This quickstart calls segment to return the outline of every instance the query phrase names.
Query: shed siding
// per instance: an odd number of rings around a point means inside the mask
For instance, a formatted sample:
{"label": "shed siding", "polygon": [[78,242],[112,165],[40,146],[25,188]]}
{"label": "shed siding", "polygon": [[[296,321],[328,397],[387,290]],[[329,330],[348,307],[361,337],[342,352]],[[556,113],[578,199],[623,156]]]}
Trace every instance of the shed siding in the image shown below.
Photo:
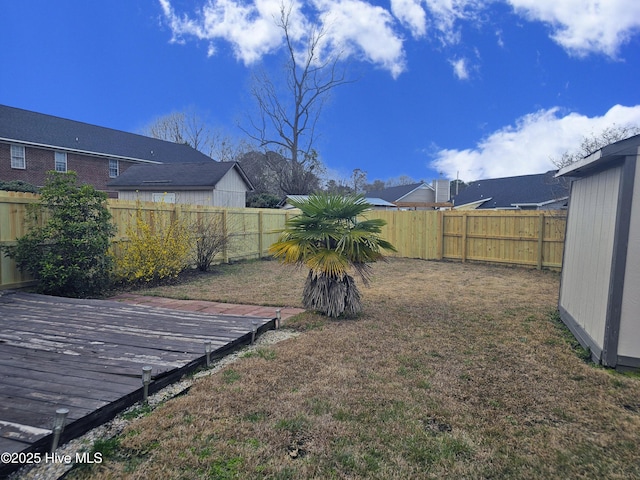
{"label": "shed siding", "polygon": [[245,196],[245,192],[222,191],[217,189],[213,191],[214,206],[226,207],[231,208],[240,208],[246,206]]}
{"label": "shed siding", "polygon": [[216,185],[216,189],[228,191],[241,192],[246,192],[248,187],[236,169],[230,169],[224,176]]}
{"label": "shed siding", "polygon": [[[214,190],[175,190],[167,189],[166,193],[175,193],[176,203],[185,204],[213,206],[235,208],[244,208],[246,204],[246,193],[248,189],[246,184],[240,175],[235,169],[231,169],[225,175],[216,185]],[[153,201],[153,193],[164,193],[162,192],[140,191],[119,191],[119,199],[127,200]]]}
{"label": "shed siding", "polygon": [[[627,251],[623,298],[622,302],[620,331],[618,347],[618,355],[627,357],[640,358],[640,242],[636,239],[640,239],[640,169],[640,165],[636,165],[635,176],[635,185],[632,203],[629,236],[629,242]],[[640,160],[638,156],[636,162]]]}
{"label": "shed siding", "polygon": [[601,348],[604,341],[605,325],[615,232],[615,226],[621,167],[617,167],[592,176],[573,181],[571,203],[567,223],[565,257],[560,295],[560,305],[570,314],[589,337]]}
{"label": "shed siding", "polygon": [[212,191],[175,191],[169,190],[165,192],[137,191],[120,191],[118,198],[122,200],[140,201],[147,202],[152,202],[154,193],[175,193],[175,202],[179,204],[205,205],[212,206],[218,206],[211,203],[214,196]]}
{"label": "shed siding", "polygon": [[227,173],[216,185],[213,194],[214,205],[224,207],[234,207],[241,208],[246,206],[246,199],[247,185],[235,169],[231,169]]}

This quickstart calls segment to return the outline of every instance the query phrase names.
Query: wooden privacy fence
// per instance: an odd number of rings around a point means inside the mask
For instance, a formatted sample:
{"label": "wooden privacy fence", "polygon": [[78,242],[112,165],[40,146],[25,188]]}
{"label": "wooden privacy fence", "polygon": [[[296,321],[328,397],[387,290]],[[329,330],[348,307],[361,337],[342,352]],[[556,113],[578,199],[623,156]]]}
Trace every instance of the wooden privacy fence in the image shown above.
{"label": "wooden privacy fence", "polygon": [[383,236],[393,244],[398,250],[397,256],[435,260],[447,259],[451,260],[491,262],[540,268],[561,269],[566,219],[566,213],[555,211],[478,211],[450,211],[376,211],[369,214],[369,218],[381,218],[387,221],[387,225],[383,228]]}
{"label": "wooden privacy fence", "polygon": [[[399,249],[395,256],[431,260],[451,260],[492,262],[540,268],[561,269],[566,217],[565,212],[481,211],[372,211],[367,213],[367,218],[380,218],[387,221],[381,235]],[[217,217],[230,233],[229,247],[216,260],[223,262],[267,256],[269,247],[278,239],[278,232],[295,212],[271,209],[225,208],[174,204],[144,203],[109,199],[109,207],[118,230],[114,243],[114,250],[117,255],[121,244],[128,240],[126,236],[127,226],[134,226],[138,207],[145,219],[154,222],[157,216],[167,219],[186,218],[188,222]],[[15,245],[17,239],[27,232],[27,206],[38,201],[38,195],[0,191],[0,245]],[[0,254],[0,288],[11,288],[30,285],[30,278],[19,271],[13,261]]]}
{"label": "wooden privacy fence", "polygon": [[[222,208],[202,206],[115,200],[109,200],[108,205],[113,217],[112,221],[117,226],[117,233],[113,241],[113,250],[117,257],[121,249],[121,245],[129,240],[126,235],[128,226],[135,226],[136,214],[139,207],[143,219],[153,224],[161,219],[170,220],[177,218],[185,219],[188,224],[201,219],[218,218],[229,234],[229,245],[216,260],[220,262],[264,257],[268,255],[268,247],[278,239],[278,231],[283,228],[287,219],[292,215],[291,211],[270,209],[234,208]],[[28,232],[27,206],[38,201],[39,196],[32,194],[0,191],[0,246],[15,245],[16,240]],[[20,272],[14,261],[0,253],[0,288],[16,288],[33,284],[31,277]]]}
{"label": "wooden privacy fence", "polygon": [[109,208],[118,232],[114,241],[114,252],[117,256],[120,244],[128,240],[126,233],[128,227],[134,225],[138,208],[144,219],[153,225],[155,216],[160,215],[167,219],[173,219],[180,218],[190,225],[203,220],[216,220],[229,233],[229,242],[227,247],[217,259],[225,263],[235,260],[262,258],[268,255],[268,247],[277,240],[279,233],[292,213],[288,211],[274,209],[230,208],[190,205],[113,200],[109,200]]}

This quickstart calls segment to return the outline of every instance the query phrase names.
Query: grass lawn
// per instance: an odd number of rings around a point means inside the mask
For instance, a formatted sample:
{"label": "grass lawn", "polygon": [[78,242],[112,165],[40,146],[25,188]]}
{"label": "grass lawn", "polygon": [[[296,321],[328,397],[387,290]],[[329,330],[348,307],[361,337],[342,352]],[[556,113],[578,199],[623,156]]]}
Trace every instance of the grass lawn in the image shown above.
{"label": "grass lawn", "polygon": [[[560,324],[555,313],[559,284],[558,273],[492,266],[396,259],[375,265],[372,285],[361,288],[365,310],[357,320],[330,320],[308,312],[290,320],[286,326],[304,333],[244,357],[214,375],[198,380],[187,394],[173,399],[130,424],[119,438],[98,445],[107,459],[103,464],[75,472],[70,478],[239,478],[272,479],[327,478],[397,479],[420,478],[595,478],[618,479],[640,478],[640,377],[620,374],[584,362],[584,353]],[[259,261],[216,267],[215,271],[179,285],[145,290],[144,294],[256,304],[298,306],[306,273],[269,261]]]}

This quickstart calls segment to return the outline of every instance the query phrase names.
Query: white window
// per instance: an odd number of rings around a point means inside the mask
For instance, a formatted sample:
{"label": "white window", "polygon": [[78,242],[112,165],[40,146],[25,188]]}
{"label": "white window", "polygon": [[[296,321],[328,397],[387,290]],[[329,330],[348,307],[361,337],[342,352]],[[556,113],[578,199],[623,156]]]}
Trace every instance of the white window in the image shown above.
{"label": "white window", "polygon": [[67,153],[63,152],[55,152],[55,171],[58,172],[67,172]]}
{"label": "white window", "polygon": [[119,161],[116,159],[110,159],[109,162],[109,177],[112,178],[118,177],[119,173]]}
{"label": "white window", "polygon": [[20,145],[11,145],[11,168],[18,169],[26,169],[25,152],[25,147]]}
{"label": "white window", "polygon": [[158,203],[169,203],[173,204],[176,203],[176,198],[175,193],[170,193],[164,192],[166,193],[152,193],[152,201]]}

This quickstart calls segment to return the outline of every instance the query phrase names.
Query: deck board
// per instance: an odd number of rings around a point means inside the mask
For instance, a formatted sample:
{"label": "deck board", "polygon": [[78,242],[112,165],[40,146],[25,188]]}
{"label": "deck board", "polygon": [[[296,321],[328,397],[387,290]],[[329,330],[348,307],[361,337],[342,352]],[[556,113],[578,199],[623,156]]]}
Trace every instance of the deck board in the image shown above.
{"label": "deck board", "polygon": [[[240,315],[216,315],[199,312],[130,304],[107,300],[81,300],[46,296],[21,292],[0,292],[0,451],[46,451],[51,439],[51,422],[56,409],[62,407],[70,409],[64,440],[77,436],[114,416],[120,411],[140,399],[142,389],[141,372],[144,365],[153,367],[151,391],[178,379],[186,371],[204,363],[204,343],[211,340],[214,358],[231,347],[250,341],[254,321],[260,331],[273,327],[273,319]],[[0,475],[6,466],[0,464]]]}

